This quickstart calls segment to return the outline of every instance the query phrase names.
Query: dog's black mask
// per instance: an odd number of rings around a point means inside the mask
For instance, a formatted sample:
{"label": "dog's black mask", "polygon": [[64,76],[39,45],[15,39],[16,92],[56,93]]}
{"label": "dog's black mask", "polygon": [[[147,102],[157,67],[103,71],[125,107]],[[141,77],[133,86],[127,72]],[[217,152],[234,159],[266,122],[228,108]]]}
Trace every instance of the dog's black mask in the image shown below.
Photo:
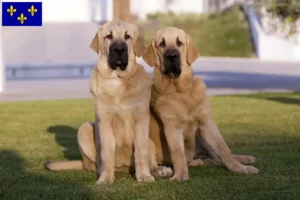
{"label": "dog's black mask", "polygon": [[177,78],[180,76],[181,72],[181,62],[180,53],[175,49],[167,49],[164,54],[163,56],[164,62],[164,69],[163,73],[168,76],[172,78]]}
{"label": "dog's black mask", "polygon": [[125,70],[128,64],[128,48],[126,43],[122,41],[116,41],[111,44],[109,48],[109,55],[108,62],[109,66],[112,70],[116,70],[118,67],[123,71]]}

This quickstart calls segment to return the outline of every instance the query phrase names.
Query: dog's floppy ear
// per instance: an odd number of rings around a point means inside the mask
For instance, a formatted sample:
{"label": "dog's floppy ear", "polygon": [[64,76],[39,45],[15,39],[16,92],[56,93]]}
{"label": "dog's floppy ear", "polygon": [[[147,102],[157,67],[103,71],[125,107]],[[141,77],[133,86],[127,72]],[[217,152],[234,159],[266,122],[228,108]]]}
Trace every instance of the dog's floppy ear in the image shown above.
{"label": "dog's floppy ear", "polygon": [[90,48],[98,54],[100,54],[101,53],[102,39],[101,35],[102,29],[101,27],[95,35],[90,45]]}
{"label": "dog's floppy ear", "polygon": [[132,25],[132,26],[134,30],[135,36],[134,35],[133,49],[136,56],[140,58],[144,53],[146,49],[146,45],[144,40],[143,39],[140,35],[138,29],[136,25]]}
{"label": "dog's floppy ear", "polygon": [[149,44],[145,53],[142,57],[145,62],[151,67],[153,67],[156,63],[157,58],[156,57],[156,51],[155,40],[156,39],[152,38],[150,44]]}
{"label": "dog's floppy ear", "polygon": [[143,55],[146,49],[146,45],[145,42],[142,37],[138,34],[137,33],[133,48],[134,50],[135,55],[139,58]]}
{"label": "dog's floppy ear", "polygon": [[191,39],[190,35],[186,34],[186,43],[187,41],[186,47],[187,51],[186,49],[186,60],[189,65],[191,65],[199,56],[198,50],[197,49],[193,43]]}

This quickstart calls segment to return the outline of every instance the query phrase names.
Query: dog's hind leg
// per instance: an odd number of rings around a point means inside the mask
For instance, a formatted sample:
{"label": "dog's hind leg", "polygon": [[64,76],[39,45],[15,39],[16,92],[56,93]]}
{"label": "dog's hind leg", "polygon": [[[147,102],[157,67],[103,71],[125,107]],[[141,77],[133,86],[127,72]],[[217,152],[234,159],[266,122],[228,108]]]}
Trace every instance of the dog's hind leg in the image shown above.
{"label": "dog's hind leg", "polygon": [[[230,150],[220,132],[214,120],[210,109],[209,111],[207,111],[201,115],[199,115],[200,119],[199,120],[200,124],[199,129],[200,127],[200,137],[206,142],[217,157],[230,171],[241,173],[250,174],[256,174],[260,171],[258,169],[252,166],[243,165],[236,160],[234,158]],[[210,101],[207,98],[204,103],[207,105],[204,107],[211,109]]]}
{"label": "dog's hind leg", "polygon": [[53,171],[68,170],[85,170],[83,169],[95,171],[96,169],[95,158],[96,160],[96,153],[94,139],[94,125],[91,123],[87,122],[83,124],[79,127],[77,138],[79,146],[79,149],[81,153],[82,157],[83,160],[61,161],[52,161],[54,162],[49,161],[44,164],[44,167],[49,170]]}
{"label": "dog's hind leg", "polygon": [[94,123],[87,122],[83,124],[82,124],[79,129],[77,138],[79,146],[79,149],[81,153],[83,161],[84,169],[94,171],[96,171],[96,165],[97,153],[95,143],[95,134],[94,136],[95,130],[94,131],[95,128]]}
{"label": "dog's hind leg", "polygon": [[[208,166],[213,166],[220,165],[221,163],[220,159],[216,156],[214,151],[210,147],[204,140],[204,139],[200,137],[200,133],[198,129],[196,137],[196,146],[195,151],[196,157],[197,159],[194,159],[190,165],[191,166],[203,166],[201,165]],[[250,165],[255,163],[256,162],[256,158],[254,156],[248,155],[238,155],[232,154],[232,157],[238,162],[244,165]],[[199,157],[200,158],[202,159],[199,160]]]}

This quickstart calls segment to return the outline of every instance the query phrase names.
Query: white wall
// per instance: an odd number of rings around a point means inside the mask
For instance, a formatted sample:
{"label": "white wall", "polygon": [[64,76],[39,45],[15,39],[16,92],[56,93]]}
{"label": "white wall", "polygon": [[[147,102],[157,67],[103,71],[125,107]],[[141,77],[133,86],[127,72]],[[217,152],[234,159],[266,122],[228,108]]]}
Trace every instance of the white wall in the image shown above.
{"label": "white wall", "polygon": [[[43,2],[43,22],[87,22],[91,21],[91,18],[93,14],[93,10],[95,12],[95,16],[97,21],[105,21],[112,20],[113,16],[113,3],[112,5],[113,0],[30,0],[32,2]],[[13,0],[16,2],[27,2],[28,0]],[[2,0],[5,2],[11,0]]]}
{"label": "white wall", "polygon": [[[0,39],[0,93],[4,90],[5,78],[5,72],[3,60],[2,51],[2,42]],[[0,31],[1,32],[2,30],[2,26],[1,24]]]}
{"label": "white wall", "polygon": [[251,5],[246,7],[246,13],[248,16],[249,23],[251,34],[253,40],[257,55],[260,60],[269,61],[300,61],[300,44],[297,45],[283,38],[276,36],[266,34],[260,25],[258,21],[258,17],[255,10]]}
{"label": "white wall", "polygon": [[[97,21],[109,21],[113,19],[113,0],[31,0],[29,1],[35,2],[43,2],[43,22],[87,22],[91,21],[91,17],[95,16]],[[162,12],[172,11],[176,13],[186,12],[199,13],[203,13],[205,10],[205,4],[210,0],[173,0],[168,9],[165,4],[166,0],[131,0],[130,5],[132,13],[138,15],[140,19],[145,19],[147,14],[151,13]],[[13,0],[16,2],[24,2],[28,1],[28,0]],[[5,2],[12,0],[3,0]]]}
{"label": "white wall", "polygon": [[150,13],[161,12],[164,10],[164,0],[150,0],[146,1],[140,0],[131,0],[130,5],[131,13],[137,15],[139,18],[144,19],[146,18],[146,15]]}
{"label": "white wall", "polygon": [[199,13],[203,13],[204,11],[204,7],[203,9],[204,4],[204,0],[174,0],[174,4],[171,5],[171,10],[176,13],[184,12]]}
{"label": "white wall", "polygon": [[[2,36],[3,38],[2,33],[2,20],[0,22],[0,93],[4,90],[5,78],[5,72],[3,59],[2,52]],[[0,1],[0,14],[1,20],[2,18],[2,4]]]}
{"label": "white wall", "polygon": [[[30,0],[34,2],[43,2],[43,22],[90,22],[92,16],[96,16],[95,17],[97,21],[109,21],[113,19],[113,0]],[[170,2],[171,2],[167,8],[165,1],[169,1],[167,0],[130,0],[131,12],[139,17],[139,18],[144,19],[146,18],[147,14],[151,13],[171,11],[177,13],[187,12],[194,13],[204,13],[208,9],[209,11],[208,5],[210,0],[169,0]],[[234,3],[237,0],[228,0],[223,3],[225,7]],[[19,2],[25,2],[29,0],[14,0],[14,1]],[[3,0],[5,2],[12,0]]]}
{"label": "white wall", "polygon": [[139,18],[144,19],[146,18],[147,14],[151,13],[162,12],[167,12],[169,8],[169,10],[176,13],[186,12],[199,13],[203,13],[204,11],[204,4],[206,0],[173,0],[169,7],[167,9],[166,4],[165,5],[166,0],[131,0],[131,12],[134,14],[138,15]]}

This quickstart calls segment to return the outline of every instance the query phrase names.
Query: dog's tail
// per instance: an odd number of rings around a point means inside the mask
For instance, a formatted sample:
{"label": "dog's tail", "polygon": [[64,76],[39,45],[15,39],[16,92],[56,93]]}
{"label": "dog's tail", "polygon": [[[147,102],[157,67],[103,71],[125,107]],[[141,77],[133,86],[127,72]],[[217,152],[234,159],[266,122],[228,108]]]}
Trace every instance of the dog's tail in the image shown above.
{"label": "dog's tail", "polygon": [[84,168],[83,161],[79,160],[75,160],[71,161],[55,161],[53,162],[49,161],[44,164],[45,169],[53,171],[70,170],[84,170]]}

